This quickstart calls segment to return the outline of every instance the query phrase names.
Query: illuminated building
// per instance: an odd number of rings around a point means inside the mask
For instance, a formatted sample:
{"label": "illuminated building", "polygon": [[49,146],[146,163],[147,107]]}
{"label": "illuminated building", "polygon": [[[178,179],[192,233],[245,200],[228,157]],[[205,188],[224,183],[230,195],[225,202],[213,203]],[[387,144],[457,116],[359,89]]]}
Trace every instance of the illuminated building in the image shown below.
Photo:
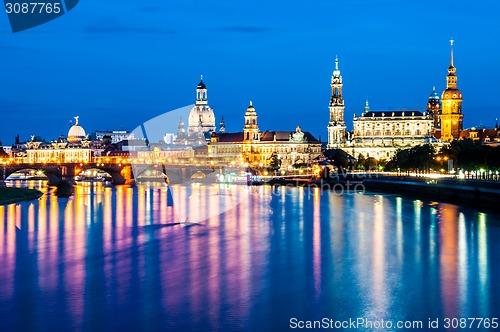
{"label": "illuminated building", "polygon": [[[27,143],[26,155],[25,155],[27,163],[70,163],[85,162],[83,163],[91,162],[93,156],[99,155],[96,150],[92,149],[90,145],[91,142],[83,139],[80,144],[73,144],[66,142],[60,142],[44,143],[31,141]],[[18,159],[22,156],[17,155]]]}
{"label": "illuminated building", "polygon": [[441,127],[441,140],[444,142],[449,142],[459,138],[460,132],[463,128],[462,99],[462,93],[457,87],[457,82],[456,69],[454,65],[453,40],[450,40],[450,66],[448,69],[447,84],[447,88],[443,91],[441,99],[442,104]]}
{"label": "illuminated building", "polygon": [[473,127],[469,129],[461,130],[459,140],[467,139],[471,139],[471,140],[480,142],[485,145],[492,146],[500,146],[500,130],[498,124],[498,120],[494,129],[488,129],[483,127],[479,128]]}
{"label": "illuminated building", "polygon": [[228,165],[236,163],[247,163],[253,166],[269,166],[273,155],[275,153],[281,162],[281,167],[286,168],[295,165],[306,165],[312,163],[313,159],[320,155],[321,151],[321,144],[313,135],[308,132],[303,132],[298,126],[294,132],[272,131],[260,132],[258,125],[258,115],[251,102],[245,113],[244,120],[243,132],[231,133],[212,133],[211,140],[208,149],[210,158],[215,162],[219,164]]}
{"label": "illuminated building", "polygon": [[346,134],[346,126],[344,120],[344,112],[345,108],[342,93],[343,86],[342,79],[338,65],[338,56],[335,62],[335,69],[331,78],[331,84],[332,94],[329,105],[330,115],[330,120],[327,128],[328,130],[328,148],[336,148],[345,142]]}
{"label": "illuminated building", "polygon": [[364,110],[361,116],[354,115],[354,129],[353,134],[350,140],[340,147],[357,159],[361,155],[366,158],[384,159],[388,160],[392,158],[398,149],[410,148],[422,144],[436,142],[433,136],[433,118],[418,111],[390,111],[371,111],[367,100]]}
{"label": "illuminated building", "polygon": [[77,163],[81,162],[85,163],[93,161],[91,157],[100,156],[102,152],[102,145],[91,141],[86,137],[84,128],[79,125],[79,116],[75,117],[76,122],[69,130],[67,139],[60,138],[56,141],[48,143],[38,141],[34,135],[31,140],[27,142],[25,151],[16,153],[16,159],[27,163]]}

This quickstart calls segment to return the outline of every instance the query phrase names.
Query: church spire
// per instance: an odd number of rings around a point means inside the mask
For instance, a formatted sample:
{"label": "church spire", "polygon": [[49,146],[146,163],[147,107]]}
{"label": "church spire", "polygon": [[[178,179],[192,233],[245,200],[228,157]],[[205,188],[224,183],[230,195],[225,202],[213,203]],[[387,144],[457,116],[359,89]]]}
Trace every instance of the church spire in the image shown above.
{"label": "church spire", "polygon": [[334,69],[333,77],[337,78],[340,77],[339,62],[338,56],[336,56],[335,63],[335,71]]}
{"label": "church spire", "polygon": [[454,67],[454,60],[453,45],[454,41],[452,37],[450,40],[450,67]]}
{"label": "church spire", "polygon": [[225,133],[225,126],[224,117],[222,116],[220,124],[219,131],[221,133]]}
{"label": "church spire", "polygon": [[366,113],[370,112],[370,108],[368,99],[367,98],[364,109],[364,113]]}
{"label": "church spire", "polygon": [[450,66],[448,69],[447,84],[447,88],[456,88],[457,84],[456,69],[454,65],[454,55],[453,48],[454,40],[450,38]]}

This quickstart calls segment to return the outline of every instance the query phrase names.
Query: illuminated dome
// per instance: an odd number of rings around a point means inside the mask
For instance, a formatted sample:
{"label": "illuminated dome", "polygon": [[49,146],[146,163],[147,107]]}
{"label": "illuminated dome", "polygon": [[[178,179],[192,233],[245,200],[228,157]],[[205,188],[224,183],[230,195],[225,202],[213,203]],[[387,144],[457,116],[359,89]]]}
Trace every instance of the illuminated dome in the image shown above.
{"label": "illuminated dome", "polygon": [[439,101],[440,99],[439,95],[437,94],[436,89],[437,88],[433,87],[433,90],[429,98],[431,100],[435,100]]}
{"label": "illuminated dome", "polygon": [[442,100],[462,100],[462,95],[460,90],[456,88],[449,88],[445,90],[444,91],[442,95]]}
{"label": "illuminated dome", "polygon": [[68,142],[73,143],[78,143],[87,136],[84,129],[78,123],[79,118],[77,115],[75,118],[76,122],[75,123],[70,129],[68,133]]}

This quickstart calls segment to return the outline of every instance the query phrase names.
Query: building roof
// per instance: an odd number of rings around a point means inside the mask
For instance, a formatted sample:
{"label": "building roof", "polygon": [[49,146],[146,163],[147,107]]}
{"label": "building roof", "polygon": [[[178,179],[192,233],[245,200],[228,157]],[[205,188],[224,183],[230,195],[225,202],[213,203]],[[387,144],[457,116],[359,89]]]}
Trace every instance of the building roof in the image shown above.
{"label": "building roof", "polygon": [[[268,131],[264,132],[260,132],[260,142],[270,142],[274,141],[281,142],[286,142],[290,141],[291,136],[296,132],[286,131]],[[217,134],[218,142],[232,142],[236,143],[244,141],[244,132],[238,132],[236,133],[221,133]],[[305,141],[311,143],[320,143],[310,132],[303,132]]]}
{"label": "building roof", "polygon": [[219,142],[242,142],[244,137],[244,133],[242,132],[239,132],[235,133],[221,133],[216,135],[219,137]]}
{"label": "building roof", "polygon": [[[468,138],[478,139],[483,142],[488,138],[489,140],[493,140],[497,138],[500,138],[500,130],[495,129],[491,129],[481,128],[482,129],[470,128],[472,129],[462,130],[460,133],[459,138],[462,139],[470,139]],[[472,135],[470,134],[475,133]]]}
{"label": "building roof", "polygon": [[362,114],[361,117],[365,118],[378,117],[384,117],[388,118],[393,117],[408,117],[415,116],[415,117],[422,116],[426,116],[420,111],[410,111],[406,110],[400,111],[395,111],[387,110],[385,111],[370,111]]}

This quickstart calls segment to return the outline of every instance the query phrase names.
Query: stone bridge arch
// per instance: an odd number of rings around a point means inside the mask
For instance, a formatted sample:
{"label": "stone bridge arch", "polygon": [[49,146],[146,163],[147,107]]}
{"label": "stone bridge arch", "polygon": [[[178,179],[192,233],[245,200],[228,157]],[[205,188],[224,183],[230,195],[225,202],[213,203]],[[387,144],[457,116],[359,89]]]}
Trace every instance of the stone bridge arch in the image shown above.
{"label": "stone bridge arch", "polygon": [[8,166],[4,167],[3,172],[3,178],[8,179],[13,174],[17,172],[28,171],[32,170],[37,172],[42,172],[47,179],[49,186],[56,186],[61,182],[62,178],[62,172],[61,168],[57,166],[37,165],[14,165],[12,166]]}
{"label": "stone bridge arch", "polygon": [[130,171],[130,166],[125,166],[110,164],[90,164],[79,167],[79,170],[83,171],[87,171],[93,169],[99,170],[104,172],[108,174],[111,178],[111,183],[115,185],[119,185],[124,184],[131,180]]}

